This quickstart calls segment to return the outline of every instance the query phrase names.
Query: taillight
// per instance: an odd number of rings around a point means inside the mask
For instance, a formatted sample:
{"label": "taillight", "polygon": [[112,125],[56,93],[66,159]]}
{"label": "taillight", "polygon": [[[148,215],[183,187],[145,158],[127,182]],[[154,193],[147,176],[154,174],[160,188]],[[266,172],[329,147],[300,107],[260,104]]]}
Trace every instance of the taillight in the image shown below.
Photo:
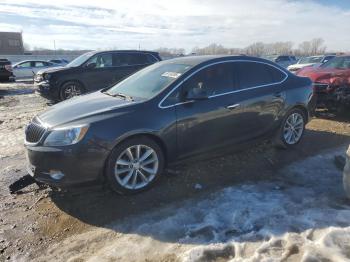
{"label": "taillight", "polygon": [[6,65],[4,66],[7,71],[12,72],[13,70],[12,65]]}

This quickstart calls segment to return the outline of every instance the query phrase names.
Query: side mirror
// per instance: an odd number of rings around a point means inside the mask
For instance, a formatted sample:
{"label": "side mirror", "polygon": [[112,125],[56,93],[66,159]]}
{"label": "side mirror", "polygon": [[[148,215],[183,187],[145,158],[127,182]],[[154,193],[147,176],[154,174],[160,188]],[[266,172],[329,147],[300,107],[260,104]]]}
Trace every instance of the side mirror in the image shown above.
{"label": "side mirror", "polygon": [[88,64],[85,66],[90,69],[96,68],[96,63],[93,62]]}
{"label": "side mirror", "polygon": [[208,94],[205,89],[204,87],[203,89],[203,83],[201,82],[199,82],[197,86],[191,89],[190,90],[187,95],[186,98],[188,100],[204,100],[209,98]]}

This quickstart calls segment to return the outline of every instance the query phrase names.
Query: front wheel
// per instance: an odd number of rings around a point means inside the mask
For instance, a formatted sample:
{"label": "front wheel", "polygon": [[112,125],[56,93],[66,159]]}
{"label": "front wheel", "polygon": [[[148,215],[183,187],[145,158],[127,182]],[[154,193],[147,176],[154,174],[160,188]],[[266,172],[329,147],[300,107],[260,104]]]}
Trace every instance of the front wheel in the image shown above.
{"label": "front wheel", "polygon": [[163,171],[164,165],[164,158],[163,153],[159,145],[154,141],[146,137],[138,137],[126,141],[117,146],[112,152],[107,163],[106,174],[107,179],[112,189],[118,193],[123,194],[131,194],[143,191],[151,187],[157,180]]}
{"label": "front wheel", "polygon": [[279,147],[286,148],[290,147],[299,143],[304,133],[305,129],[306,122],[306,118],[303,112],[299,109],[294,109],[289,112],[288,113],[284,119],[275,139],[275,145]]}
{"label": "front wheel", "polygon": [[62,101],[68,99],[69,99],[75,96],[78,96],[84,93],[84,89],[82,85],[80,83],[73,81],[69,81],[65,83],[64,83],[61,88],[60,97]]}

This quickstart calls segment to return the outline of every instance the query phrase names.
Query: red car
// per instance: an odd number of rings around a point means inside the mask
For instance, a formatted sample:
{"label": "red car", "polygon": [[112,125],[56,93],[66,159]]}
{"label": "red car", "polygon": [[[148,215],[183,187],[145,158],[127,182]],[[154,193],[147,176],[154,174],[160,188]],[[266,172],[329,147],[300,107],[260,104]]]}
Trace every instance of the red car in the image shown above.
{"label": "red car", "polygon": [[338,56],[321,65],[318,67],[314,67],[312,66],[303,68],[297,72],[297,76],[302,76],[309,77],[313,81],[314,91],[317,97],[317,108],[325,108],[329,110],[343,111],[350,106],[350,56],[342,55],[344,56]]}

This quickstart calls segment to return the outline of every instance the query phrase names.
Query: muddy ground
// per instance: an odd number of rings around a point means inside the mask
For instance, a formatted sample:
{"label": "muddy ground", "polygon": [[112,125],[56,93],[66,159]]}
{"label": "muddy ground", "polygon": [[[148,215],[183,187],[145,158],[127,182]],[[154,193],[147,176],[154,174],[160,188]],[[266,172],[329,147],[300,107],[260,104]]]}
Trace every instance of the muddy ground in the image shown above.
{"label": "muddy ground", "polygon": [[[53,191],[49,188],[39,189],[36,185],[32,185],[15,195],[10,194],[8,188],[10,184],[26,174],[26,164],[23,143],[24,125],[35,115],[52,104],[35,93],[33,85],[28,83],[5,83],[0,85],[0,149],[0,260],[19,261],[34,260],[43,254],[50,247],[60,243],[72,236],[96,229],[104,229],[110,222],[117,223],[153,212],[172,205],[181,205],[182,201],[188,199],[204,198],[210,194],[227,187],[241,184],[271,181],[275,180],[279,170],[292,163],[350,144],[350,116],[339,117],[323,113],[321,118],[314,118],[307,126],[307,130],[304,138],[298,146],[288,151],[274,149],[268,141],[260,143],[242,152],[211,160],[193,163],[180,168],[174,172],[167,172],[154,188],[142,194],[127,197],[117,195],[101,184],[67,191]],[[172,256],[166,256],[164,260],[169,261],[178,260]],[[153,260],[154,256],[149,257],[145,254],[142,261]]]}

